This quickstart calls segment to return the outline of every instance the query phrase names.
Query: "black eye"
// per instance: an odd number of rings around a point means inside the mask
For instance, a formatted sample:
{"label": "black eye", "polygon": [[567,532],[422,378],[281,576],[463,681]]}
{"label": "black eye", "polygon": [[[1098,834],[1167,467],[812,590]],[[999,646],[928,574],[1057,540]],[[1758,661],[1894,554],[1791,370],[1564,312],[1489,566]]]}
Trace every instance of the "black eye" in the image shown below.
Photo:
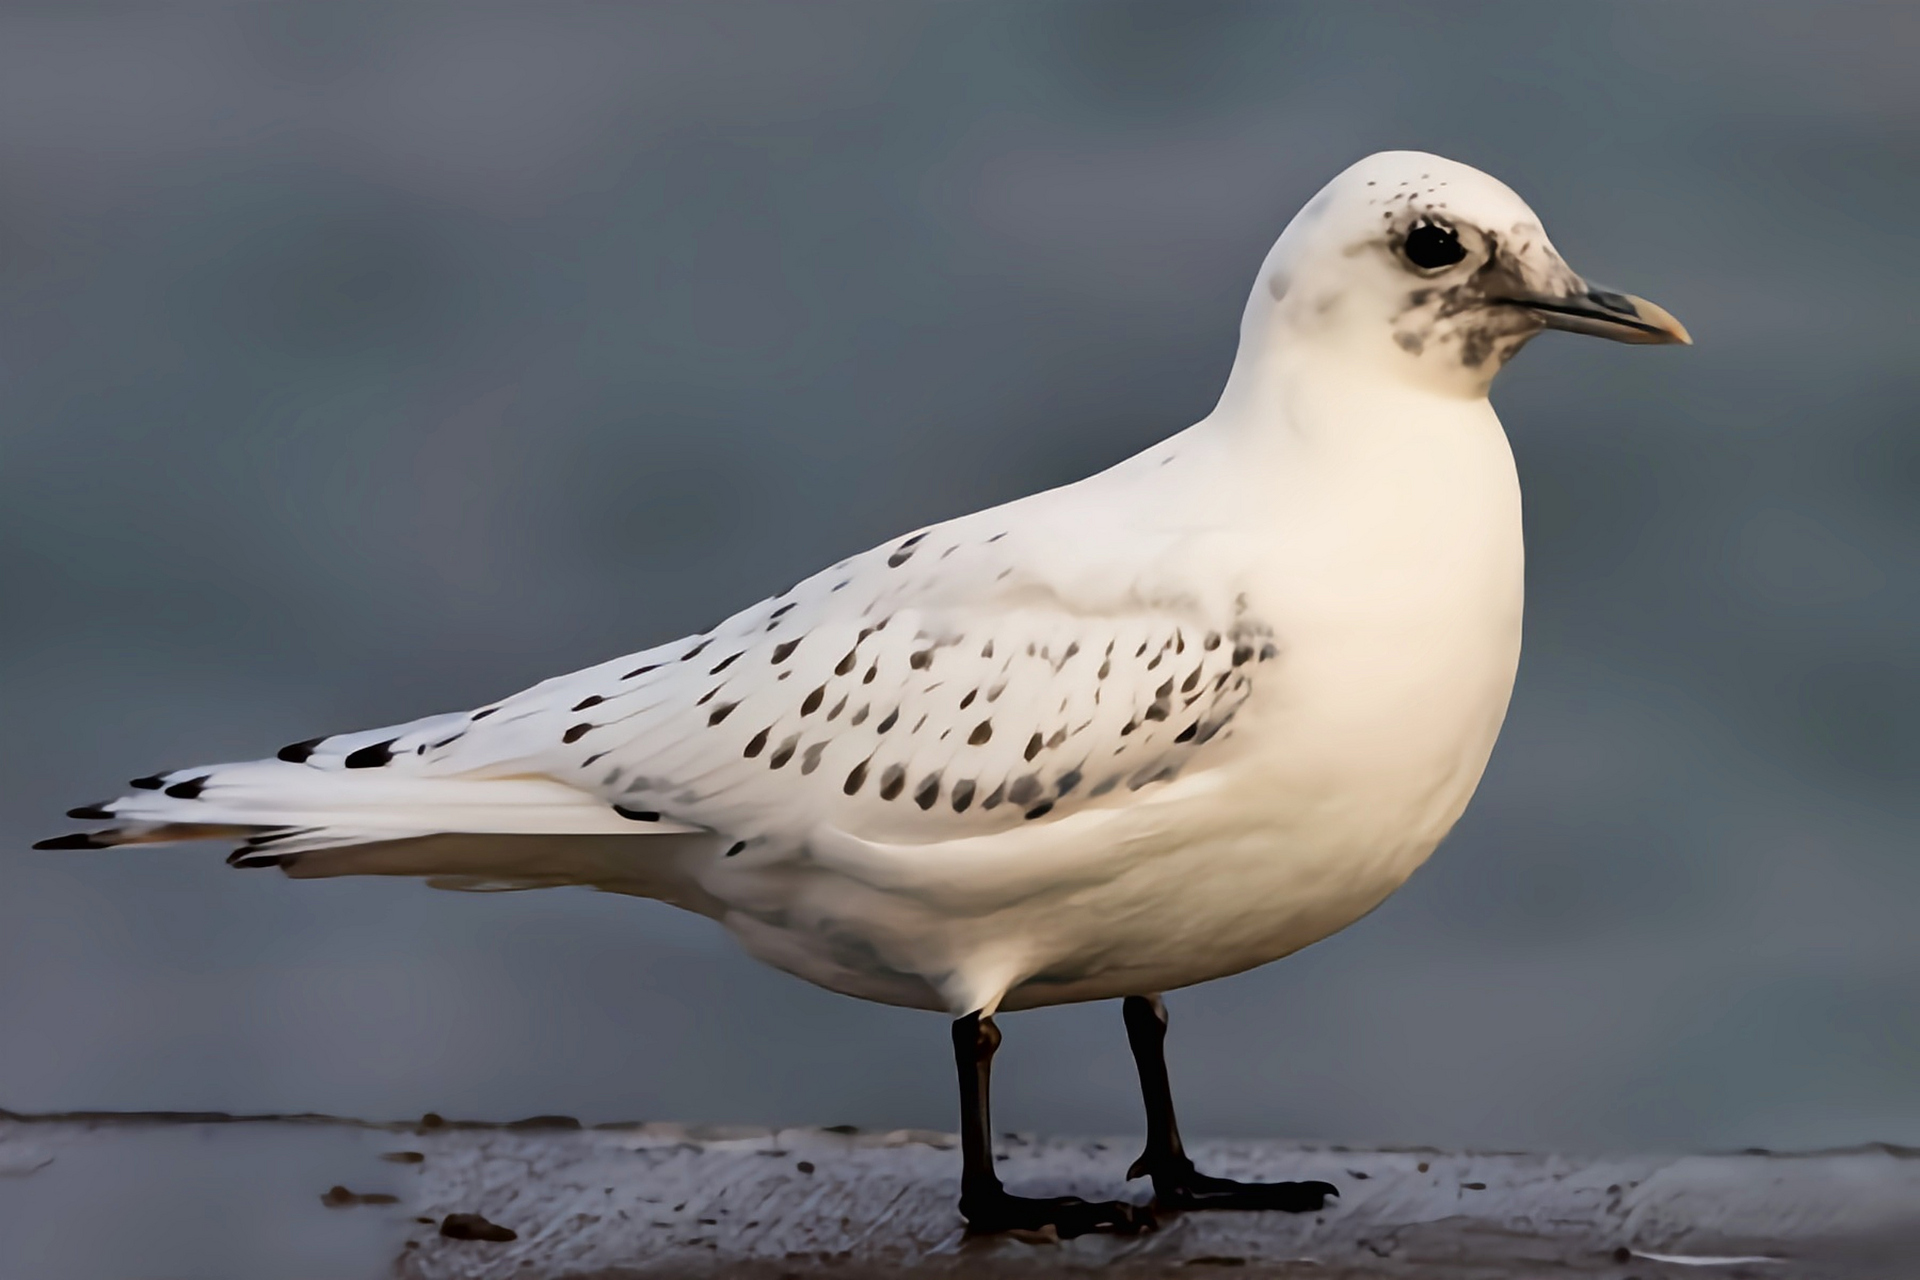
{"label": "black eye", "polygon": [[1407,234],[1402,250],[1409,262],[1423,270],[1436,270],[1457,264],[1467,255],[1454,229],[1440,224],[1423,220],[1412,227]]}

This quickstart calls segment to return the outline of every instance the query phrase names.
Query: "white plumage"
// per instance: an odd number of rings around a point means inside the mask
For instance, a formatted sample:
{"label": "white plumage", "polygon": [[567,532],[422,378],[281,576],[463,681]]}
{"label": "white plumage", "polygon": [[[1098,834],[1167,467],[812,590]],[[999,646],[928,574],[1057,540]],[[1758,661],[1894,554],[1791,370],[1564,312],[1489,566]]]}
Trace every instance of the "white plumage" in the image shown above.
{"label": "white plumage", "polygon": [[281,864],[291,875],[417,874],[468,887],[582,883],[661,898],[716,917],[759,957],[841,992],[961,1013],[1165,990],[1271,961],[1344,926],[1375,906],[1425,859],[1462,811],[1486,763],[1507,704],[1520,646],[1522,555],[1519,488],[1486,388],[1507,356],[1547,325],[1637,341],[1686,340],[1676,321],[1641,300],[1590,288],[1559,259],[1526,204],[1494,179],[1436,156],[1385,152],[1343,173],[1294,220],[1263,266],[1246,310],[1236,366],[1215,412],[1163,444],[1083,482],[917,531],[832,567],[700,634],[544,682],[488,707],[292,746],[269,760],[177,770],[76,815],[112,820],[110,829],[47,843],[72,848],[237,833],[239,864]]}

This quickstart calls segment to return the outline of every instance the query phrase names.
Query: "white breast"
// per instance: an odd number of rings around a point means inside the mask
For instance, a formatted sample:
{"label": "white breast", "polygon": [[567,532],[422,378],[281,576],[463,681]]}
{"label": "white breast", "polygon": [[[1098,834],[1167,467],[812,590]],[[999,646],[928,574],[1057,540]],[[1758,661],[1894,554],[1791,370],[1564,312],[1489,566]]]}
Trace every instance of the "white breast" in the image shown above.
{"label": "white breast", "polygon": [[1275,507],[1279,526],[1249,596],[1254,610],[1274,619],[1285,653],[1236,724],[1242,755],[1218,786],[1185,799],[1179,822],[1143,811],[1144,838],[1166,842],[1165,852],[1128,883],[1082,899],[1090,936],[1082,943],[1110,966],[1098,972],[1067,959],[1051,966],[1060,980],[1010,994],[1008,1006],[1163,989],[1233,973],[1283,956],[1354,922],[1402,884],[1458,820],[1481,776],[1508,706],[1520,649],[1523,571],[1519,492],[1506,439],[1489,407],[1479,401],[1415,438],[1398,437],[1388,458],[1365,446],[1293,473],[1300,481]]}
{"label": "white breast", "polygon": [[728,923],[755,954],[823,985],[868,998],[964,1011],[1001,1001],[1009,1008],[1170,989],[1274,960],[1343,927],[1379,903],[1423,861],[1461,813],[1484,767],[1507,705],[1519,649],[1522,565],[1518,488],[1505,438],[1485,401],[1424,405],[1420,431],[1343,431],[1336,440],[1283,437],[1285,454],[1263,458],[1200,436],[1187,442],[1194,472],[1174,499],[1214,504],[1229,526],[1190,573],[1216,591],[1227,574],[1252,615],[1271,621],[1282,650],[1238,716],[1217,764],[1122,805],[982,841],[912,851],[913,864],[892,880],[828,855],[734,879],[731,891],[755,902]]}

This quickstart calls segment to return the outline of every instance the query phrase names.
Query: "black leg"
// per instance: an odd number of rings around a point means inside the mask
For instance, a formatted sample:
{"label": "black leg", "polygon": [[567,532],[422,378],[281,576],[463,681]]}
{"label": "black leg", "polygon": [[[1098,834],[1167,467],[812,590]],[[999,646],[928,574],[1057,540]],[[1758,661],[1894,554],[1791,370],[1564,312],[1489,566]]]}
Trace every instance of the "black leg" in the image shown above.
{"label": "black leg", "polygon": [[991,1018],[974,1014],[955,1020],[952,1030],[961,1101],[962,1188],[960,1206],[970,1232],[1052,1231],[1063,1239],[1094,1232],[1132,1234],[1153,1228],[1150,1212],[1143,1207],[1119,1201],[1089,1202],[1076,1197],[1030,1198],[1007,1194],[994,1167],[991,1137],[989,1090],[991,1062],[1002,1036]]}
{"label": "black leg", "polygon": [[1326,1197],[1339,1195],[1335,1186],[1325,1182],[1242,1183],[1200,1174],[1186,1154],[1178,1131],[1164,1053],[1167,1016],[1159,997],[1132,996],[1123,1001],[1123,1015],[1141,1083],[1148,1128],[1145,1150],[1128,1171],[1128,1177],[1151,1176],[1157,1207],[1173,1210],[1204,1209],[1271,1210],[1308,1213],[1323,1208]]}

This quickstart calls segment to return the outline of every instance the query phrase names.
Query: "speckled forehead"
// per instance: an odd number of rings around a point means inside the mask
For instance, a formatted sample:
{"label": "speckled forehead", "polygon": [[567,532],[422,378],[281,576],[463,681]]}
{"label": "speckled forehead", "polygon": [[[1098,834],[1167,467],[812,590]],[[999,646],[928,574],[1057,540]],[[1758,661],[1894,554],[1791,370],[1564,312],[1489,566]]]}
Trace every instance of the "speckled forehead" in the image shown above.
{"label": "speckled forehead", "polygon": [[1397,209],[1418,207],[1444,209],[1448,203],[1451,180],[1444,176],[1436,176],[1429,171],[1395,180],[1389,176],[1362,179],[1367,208],[1379,210],[1382,217],[1393,218]]}
{"label": "speckled forehead", "polygon": [[1510,243],[1539,243],[1545,237],[1537,216],[1513,193],[1477,174],[1478,182],[1459,182],[1444,176],[1427,173],[1400,179],[1366,179],[1358,194],[1367,225],[1376,232],[1401,233],[1419,220],[1431,218],[1463,230],[1484,231]]}

